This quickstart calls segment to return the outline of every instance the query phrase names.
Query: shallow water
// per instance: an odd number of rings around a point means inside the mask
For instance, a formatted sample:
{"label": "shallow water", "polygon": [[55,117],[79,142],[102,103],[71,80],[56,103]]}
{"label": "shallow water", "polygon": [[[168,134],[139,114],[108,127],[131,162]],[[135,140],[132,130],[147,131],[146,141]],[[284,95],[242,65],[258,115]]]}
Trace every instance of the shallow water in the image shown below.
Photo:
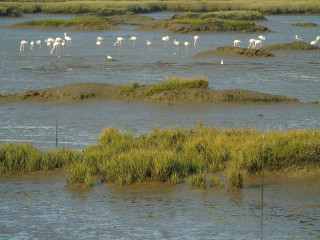
{"label": "shallow water", "polygon": [[36,174],[5,177],[0,177],[0,210],[1,214],[0,231],[0,239],[143,239],[282,239],[315,239],[320,236],[319,228],[320,220],[319,209],[320,199],[319,176],[307,177],[298,177],[291,179],[284,177],[266,177],[264,187],[264,206],[263,229],[260,228],[261,210],[261,193],[259,177],[252,177],[245,180],[245,187],[241,190],[218,188],[204,190],[192,187],[187,184],[172,185],[168,184],[136,184],[129,186],[117,186],[110,184],[98,184],[87,190],[73,190],[65,187],[65,178],[63,174],[49,173],[42,175]]}
{"label": "shallow water", "polygon": [[[176,185],[162,184],[137,184],[125,187],[106,184],[96,184],[87,190],[73,190],[67,187],[64,173],[48,172],[43,175],[39,174],[17,175],[8,177],[0,176],[0,239],[210,239],[262,239],[260,224],[260,180],[257,176],[246,179],[244,189],[197,189],[185,184]],[[319,80],[320,51],[296,51],[276,52],[276,57],[265,59],[228,57],[224,59],[224,65],[220,66],[220,58],[200,59],[189,59],[194,54],[221,46],[232,45],[234,39],[240,39],[245,47],[250,38],[256,38],[258,34],[227,33],[199,34],[200,38],[198,47],[190,46],[188,51],[182,46],[178,53],[172,43],[165,49],[160,38],[167,33],[134,31],[132,27],[121,26],[122,30],[97,32],[67,31],[73,40],[71,47],[63,50],[60,58],[50,54],[44,45],[42,51],[30,51],[28,47],[24,53],[19,53],[19,44],[22,39],[29,41],[51,37],[63,37],[64,30],[10,29],[0,28],[0,59],[1,63],[0,94],[10,93],[57,86],[80,82],[98,82],[120,84],[127,84],[134,80],[141,84],[160,83],[165,77],[180,76],[193,77],[201,75],[207,77],[211,87],[217,89],[241,88],[298,98],[301,102],[320,101]],[[201,119],[205,125],[212,125],[221,128],[235,127],[254,128],[264,131],[310,128],[320,129],[320,106],[316,104],[175,104],[105,101],[85,101],[72,104],[59,105],[58,139],[60,145],[80,149],[96,141],[103,128],[113,125],[137,135],[150,130],[157,126],[163,128],[173,126],[192,127]],[[320,237],[319,227],[320,223],[319,209],[320,201],[319,177],[287,178],[265,177],[263,239],[315,239]],[[0,142],[13,142],[28,141],[43,149],[55,148],[55,133],[56,103],[23,103],[0,104]],[[294,41],[295,34],[302,35],[307,43],[319,34],[319,28],[298,28],[290,25],[296,22],[312,22],[320,24],[320,16],[270,16],[268,21],[259,22],[274,31],[266,35],[265,45]],[[69,19],[73,16],[37,15],[28,15],[24,18],[0,18],[0,26],[6,26],[21,21],[45,18],[58,18]],[[193,41],[193,34],[171,35],[171,39],[177,38],[180,42]],[[100,54],[95,44],[97,35],[106,39]],[[112,47],[118,35],[125,38],[122,49]],[[155,13],[148,15],[154,18],[170,18],[170,13]],[[133,35],[139,36],[134,49],[128,38]],[[152,41],[152,51],[148,52],[146,44],[147,39]],[[106,62],[106,55],[110,55],[118,61]]]}
{"label": "shallow water", "polygon": [[[221,46],[232,45],[234,39],[240,39],[245,47],[249,38],[256,38],[258,34],[230,33],[211,33],[199,34],[200,38],[197,47],[191,46],[187,49],[182,45],[178,52],[172,41],[176,37],[181,43],[187,40],[193,45],[193,34],[171,35],[170,45],[165,49],[161,38],[167,33],[144,31],[135,31],[131,28],[114,31],[91,32],[77,31],[66,31],[74,39],[70,48],[65,47],[58,58],[54,52],[52,56],[44,45],[39,52],[37,47],[31,52],[28,44],[24,53],[19,52],[19,44],[22,39],[29,41],[51,37],[63,37],[64,30],[14,29],[0,28],[1,52],[0,59],[1,63],[0,94],[23,92],[29,90],[46,88],[80,82],[97,82],[119,84],[128,84],[135,81],[141,84],[160,83],[165,78],[176,76],[196,77],[201,75],[207,78],[212,89],[246,89],[298,98],[302,102],[320,101],[320,80],[319,76],[320,62],[320,51],[278,51],[275,58],[250,58],[224,57],[224,66],[220,65],[220,58],[191,59],[194,54]],[[59,145],[80,148],[95,141],[103,128],[113,125],[136,134],[150,130],[157,126],[168,127],[175,125],[186,127],[194,126],[197,121],[201,120],[205,123],[219,127],[249,127],[261,130],[314,128],[319,129],[319,105],[314,104],[296,105],[273,104],[269,105],[226,105],[216,106],[191,104],[171,106],[160,104],[136,104],[110,102],[78,103],[59,107]],[[55,106],[48,104],[42,107],[38,104],[24,103],[0,105],[0,142],[13,141],[29,141],[43,148],[55,148]],[[269,27],[273,32],[266,34],[265,45],[294,41],[296,33],[304,37],[304,41],[311,41],[318,35],[317,28],[302,28],[290,26],[295,22],[313,22],[320,25],[320,16],[268,16],[269,21],[264,21],[257,23]],[[26,15],[26,18],[0,18],[0,26],[6,26],[22,21],[46,18],[54,18],[71,19],[72,15]],[[122,48],[114,48],[113,44],[119,35],[125,38]],[[148,16],[155,18],[169,18],[173,13],[153,13]],[[98,35],[105,39],[100,54],[95,43]],[[134,49],[129,38],[133,34],[138,37]],[[147,39],[152,41],[152,51],[149,52],[146,43]],[[106,55],[111,55],[116,61],[107,61]],[[257,118],[257,114],[263,114],[263,118]]]}

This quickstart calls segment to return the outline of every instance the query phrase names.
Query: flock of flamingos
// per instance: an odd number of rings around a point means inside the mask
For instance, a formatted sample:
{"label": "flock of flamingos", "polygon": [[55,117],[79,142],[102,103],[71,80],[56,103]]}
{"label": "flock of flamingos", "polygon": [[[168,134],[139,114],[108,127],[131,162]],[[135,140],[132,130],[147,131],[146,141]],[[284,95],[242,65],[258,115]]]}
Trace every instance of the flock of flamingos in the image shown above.
{"label": "flock of flamingos", "polygon": [[[59,37],[55,38],[48,38],[44,40],[45,43],[48,48],[50,53],[53,54],[54,50],[58,56],[61,50],[61,46],[64,47],[65,45],[70,48],[72,41],[71,37],[67,36],[67,33],[64,33],[64,39]],[[249,39],[249,44],[248,48],[258,48],[262,47],[263,40],[266,40],[265,36],[260,35],[257,39]],[[33,51],[36,44],[38,47],[39,52],[42,46],[42,40],[30,41],[30,51]],[[104,39],[101,37],[97,37],[96,45],[98,46],[99,55]],[[114,47],[121,48],[122,46],[123,37],[118,37],[116,42],[114,43]],[[29,43],[23,39],[20,43],[20,51],[23,52],[25,51],[25,45]],[[164,47],[168,47],[167,46],[170,40],[170,36],[165,36],[161,38],[164,43]],[[146,44],[149,52],[152,51],[152,45],[151,41],[147,40]],[[174,44],[178,50],[174,54],[178,53],[180,46],[180,42],[174,39]],[[241,40],[234,40],[234,47],[241,47]],[[317,36],[315,40],[310,43],[312,45],[316,45],[320,39],[320,36]],[[135,46],[135,42],[137,39],[136,35],[129,38],[133,43],[133,47]],[[193,45],[196,46],[199,40],[199,36],[194,36],[194,40]],[[183,44],[188,52],[190,43],[186,41]],[[301,41],[303,38],[297,35],[295,37],[297,41]],[[112,61],[112,57],[108,55],[107,58]]]}

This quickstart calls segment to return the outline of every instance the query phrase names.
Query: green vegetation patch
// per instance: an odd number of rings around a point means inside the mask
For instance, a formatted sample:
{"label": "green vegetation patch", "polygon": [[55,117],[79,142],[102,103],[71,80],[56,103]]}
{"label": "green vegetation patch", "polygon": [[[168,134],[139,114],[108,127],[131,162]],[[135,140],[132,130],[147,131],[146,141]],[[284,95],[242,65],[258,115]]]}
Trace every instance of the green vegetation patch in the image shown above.
{"label": "green vegetation patch", "polygon": [[150,87],[144,94],[146,96],[151,96],[157,93],[162,91],[173,90],[189,89],[196,88],[201,88],[205,89],[209,88],[209,85],[207,80],[202,77],[194,78],[195,79],[190,79],[182,77],[181,78],[177,77],[173,77],[172,79],[168,79],[166,78],[164,82],[160,84],[155,84]]}
{"label": "green vegetation patch", "polygon": [[274,57],[275,55],[269,52],[268,49],[264,48],[258,49],[242,48],[229,46],[224,46],[226,47],[219,47],[213,50],[205,51],[197,54],[193,56],[193,58],[210,57],[220,55],[230,55],[242,57]]}
{"label": "green vegetation patch", "polygon": [[57,19],[44,19],[32,21],[28,21],[12,25],[11,27],[16,28],[22,28],[26,27],[37,28],[68,28],[74,30],[103,30],[116,29],[116,28],[107,18],[103,17],[89,17],[85,18],[74,18],[69,20]]}
{"label": "green vegetation patch", "polygon": [[320,47],[313,45],[312,45],[308,43],[297,41],[296,41],[289,43],[277,44],[269,46],[265,46],[260,49],[261,50],[265,50],[269,51],[276,50],[319,50],[320,48]]}
{"label": "green vegetation patch", "polygon": [[[174,184],[182,182],[187,182],[195,186],[206,188],[209,182],[211,186],[222,186],[225,180],[228,185],[240,188],[245,184],[243,176],[247,173],[251,174],[261,171],[262,167],[268,171],[280,171],[288,168],[295,169],[308,166],[315,168],[320,168],[320,130],[294,130],[282,132],[278,131],[267,132],[263,133],[253,129],[230,129],[222,130],[217,128],[204,126],[200,121],[194,128],[185,129],[177,127],[162,129],[156,128],[150,132],[135,137],[129,132],[123,132],[114,127],[109,127],[102,132],[98,142],[78,152],[62,149],[55,151],[51,150],[46,152],[41,151],[29,144],[16,144],[8,143],[0,146],[0,172],[11,172],[19,171],[30,172],[40,170],[48,170],[56,168],[66,168],[70,185],[89,187],[97,177],[103,181],[125,185],[137,182],[169,182]],[[218,178],[216,172],[222,172]]]}
{"label": "green vegetation patch", "polygon": [[309,23],[296,23],[292,24],[292,26],[303,27],[317,27],[318,25],[317,24],[308,22]]}
{"label": "green vegetation patch", "polygon": [[251,21],[254,19],[264,19],[263,15],[258,12],[250,12],[246,14],[248,12],[242,11],[232,11],[228,12],[194,13],[190,12],[180,15],[175,15],[169,20],[158,20],[150,24],[145,25],[140,27],[139,29],[160,29],[164,28],[168,31],[175,33],[202,32],[232,31],[247,32],[268,32],[269,30],[265,27],[257,25]]}

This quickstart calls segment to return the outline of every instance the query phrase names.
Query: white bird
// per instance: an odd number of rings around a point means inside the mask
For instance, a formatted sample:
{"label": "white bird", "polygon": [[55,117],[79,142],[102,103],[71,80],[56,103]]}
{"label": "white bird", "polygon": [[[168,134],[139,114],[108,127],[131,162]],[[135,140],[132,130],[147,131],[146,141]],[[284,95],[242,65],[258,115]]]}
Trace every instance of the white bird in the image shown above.
{"label": "white bird", "polygon": [[101,41],[97,40],[96,43],[97,47],[98,45],[99,55],[101,50],[101,45],[102,45]]}
{"label": "white bird", "polygon": [[51,50],[51,55],[55,49],[56,51],[56,53],[57,55],[59,50],[60,52],[60,47],[61,43],[59,41],[55,41],[53,44],[53,48]]}
{"label": "white bird", "polygon": [[101,37],[97,37],[97,41],[102,41],[105,40]]}
{"label": "white bird", "polygon": [[58,37],[54,40],[60,42],[63,40],[63,39],[59,37]]}
{"label": "white bird", "polygon": [[151,41],[147,40],[147,44],[149,52],[152,50]]}
{"label": "white bird", "polygon": [[162,37],[163,42],[164,40],[164,47],[167,47],[167,44],[170,39],[170,37],[168,36],[163,36],[165,37]]}
{"label": "white bird", "polygon": [[261,35],[257,37],[261,40],[265,40],[266,39],[265,36]]}
{"label": "white bird", "polygon": [[110,61],[114,58],[112,56],[108,55],[107,56],[108,61]]}
{"label": "white bird", "polygon": [[133,40],[133,48],[135,46],[135,42],[137,38],[136,36],[132,36],[130,39],[132,42]]}
{"label": "white bird", "polygon": [[34,49],[34,41],[31,41],[30,44],[30,50],[33,51]]}
{"label": "white bird", "polygon": [[256,39],[255,44],[253,48],[256,48],[254,47],[259,46],[259,48],[262,47],[262,41],[261,40],[257,40]]}
{"label": "white bird", "polygon": [[313,42],[312,40],[310,44],[312,45],[316,45],[317,44],[317,40],[314,40]]}
{"label": "white bird", "polygon": [[221,63],[222,66],[224,63],[222,59],[221,60],[220,64]]}
{"label": "white bird", "polygon": [[26,42],[28,41],[22,40],[20,43],[20,51],[23,52],[24,52],[24,45],[29,42]]}
{"label": "white bird", "polygon": [[255,43],[256,39],[250,39],[249,42],[249,44],[248,48],[251,48],[249,47],[254,48]]}
{"label": "white bird", "polygon": [[186,49],[186,53],[188,53],[189,49],[189,42],[185,41],[187,42],[184,42],[185,47]]}
{"label": "white bird", "polygon": [[64,37],[67,42],[67,47],[71,46],[72,41],[71,37],[67,36],[67,33],[64,33]]}
{"label": "white bird", "polygon": [[320,36],[317,36],[316,41],[319,41],[320,40]]}
{"label": "white bird", "polygon": [[114,47],[122,47],[122,41],[125,39],[121,37],[117,37],[117,42],[114,43]]}
{"label": "white bird", "polygon": [[241,41],[239,40],[234,40],[234,47],[240,47]]}
{"label": "white bird", "polygon": [[296,41],[301,41],[303,38],[297,35],[295,35],[295,38],[298,40]]}
{"label": "white bird", "polygon": [[41,46],[42,41],[40,40],[36,40],[36,43],[39,47],[39,51],[40,51],[42,44]]}
{"label": "white bird", "polygon": [[47,41],[47,38],[45,41],[47,44],[48,49],[49,47],[49,52],[51,52],[51,46],[52,42],[51,41]]}
{"label": "white bird", "polygon": [[198,39],[199,41],[199,36],[194,36],[194,46],[198,45],[197,44]]}
{"label": "white bird", "polygon": [[178,53],[179,49],[180,42],[175,39],[174,38],[174,43],[177,47],[177,51]]}

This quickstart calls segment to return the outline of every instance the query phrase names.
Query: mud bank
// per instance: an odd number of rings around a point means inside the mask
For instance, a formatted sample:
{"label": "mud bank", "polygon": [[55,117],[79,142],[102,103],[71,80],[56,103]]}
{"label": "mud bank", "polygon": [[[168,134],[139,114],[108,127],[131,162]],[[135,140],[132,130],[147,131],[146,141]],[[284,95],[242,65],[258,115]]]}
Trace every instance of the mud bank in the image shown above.
{"label": "mud bank", "polygon": [[143,85],[135,87],[132,91],[123,93],[122,90],[125,86],[99,83],[77,83],[46,89],[32,90],[21,93],[15,93],[3,95],[0,95],[0,103],[6,103],[22,101],[57,101],[57,97],[61,103],[62,102],[83,101],[87,99],[108,100],[120,100],[131,101],[138,100],[142,101],[163,102],[171,103],[180,102],[196,102],[219,103],[255,103],[259,102],[268,103],[291,102],[300,102],[296,99],[280,95],[273,95],[259,92],[240,89],[226,90],[218,90],[207,88],[174,89],[158,91],[151,95],[146,95],[146,92],[156,85]]}

